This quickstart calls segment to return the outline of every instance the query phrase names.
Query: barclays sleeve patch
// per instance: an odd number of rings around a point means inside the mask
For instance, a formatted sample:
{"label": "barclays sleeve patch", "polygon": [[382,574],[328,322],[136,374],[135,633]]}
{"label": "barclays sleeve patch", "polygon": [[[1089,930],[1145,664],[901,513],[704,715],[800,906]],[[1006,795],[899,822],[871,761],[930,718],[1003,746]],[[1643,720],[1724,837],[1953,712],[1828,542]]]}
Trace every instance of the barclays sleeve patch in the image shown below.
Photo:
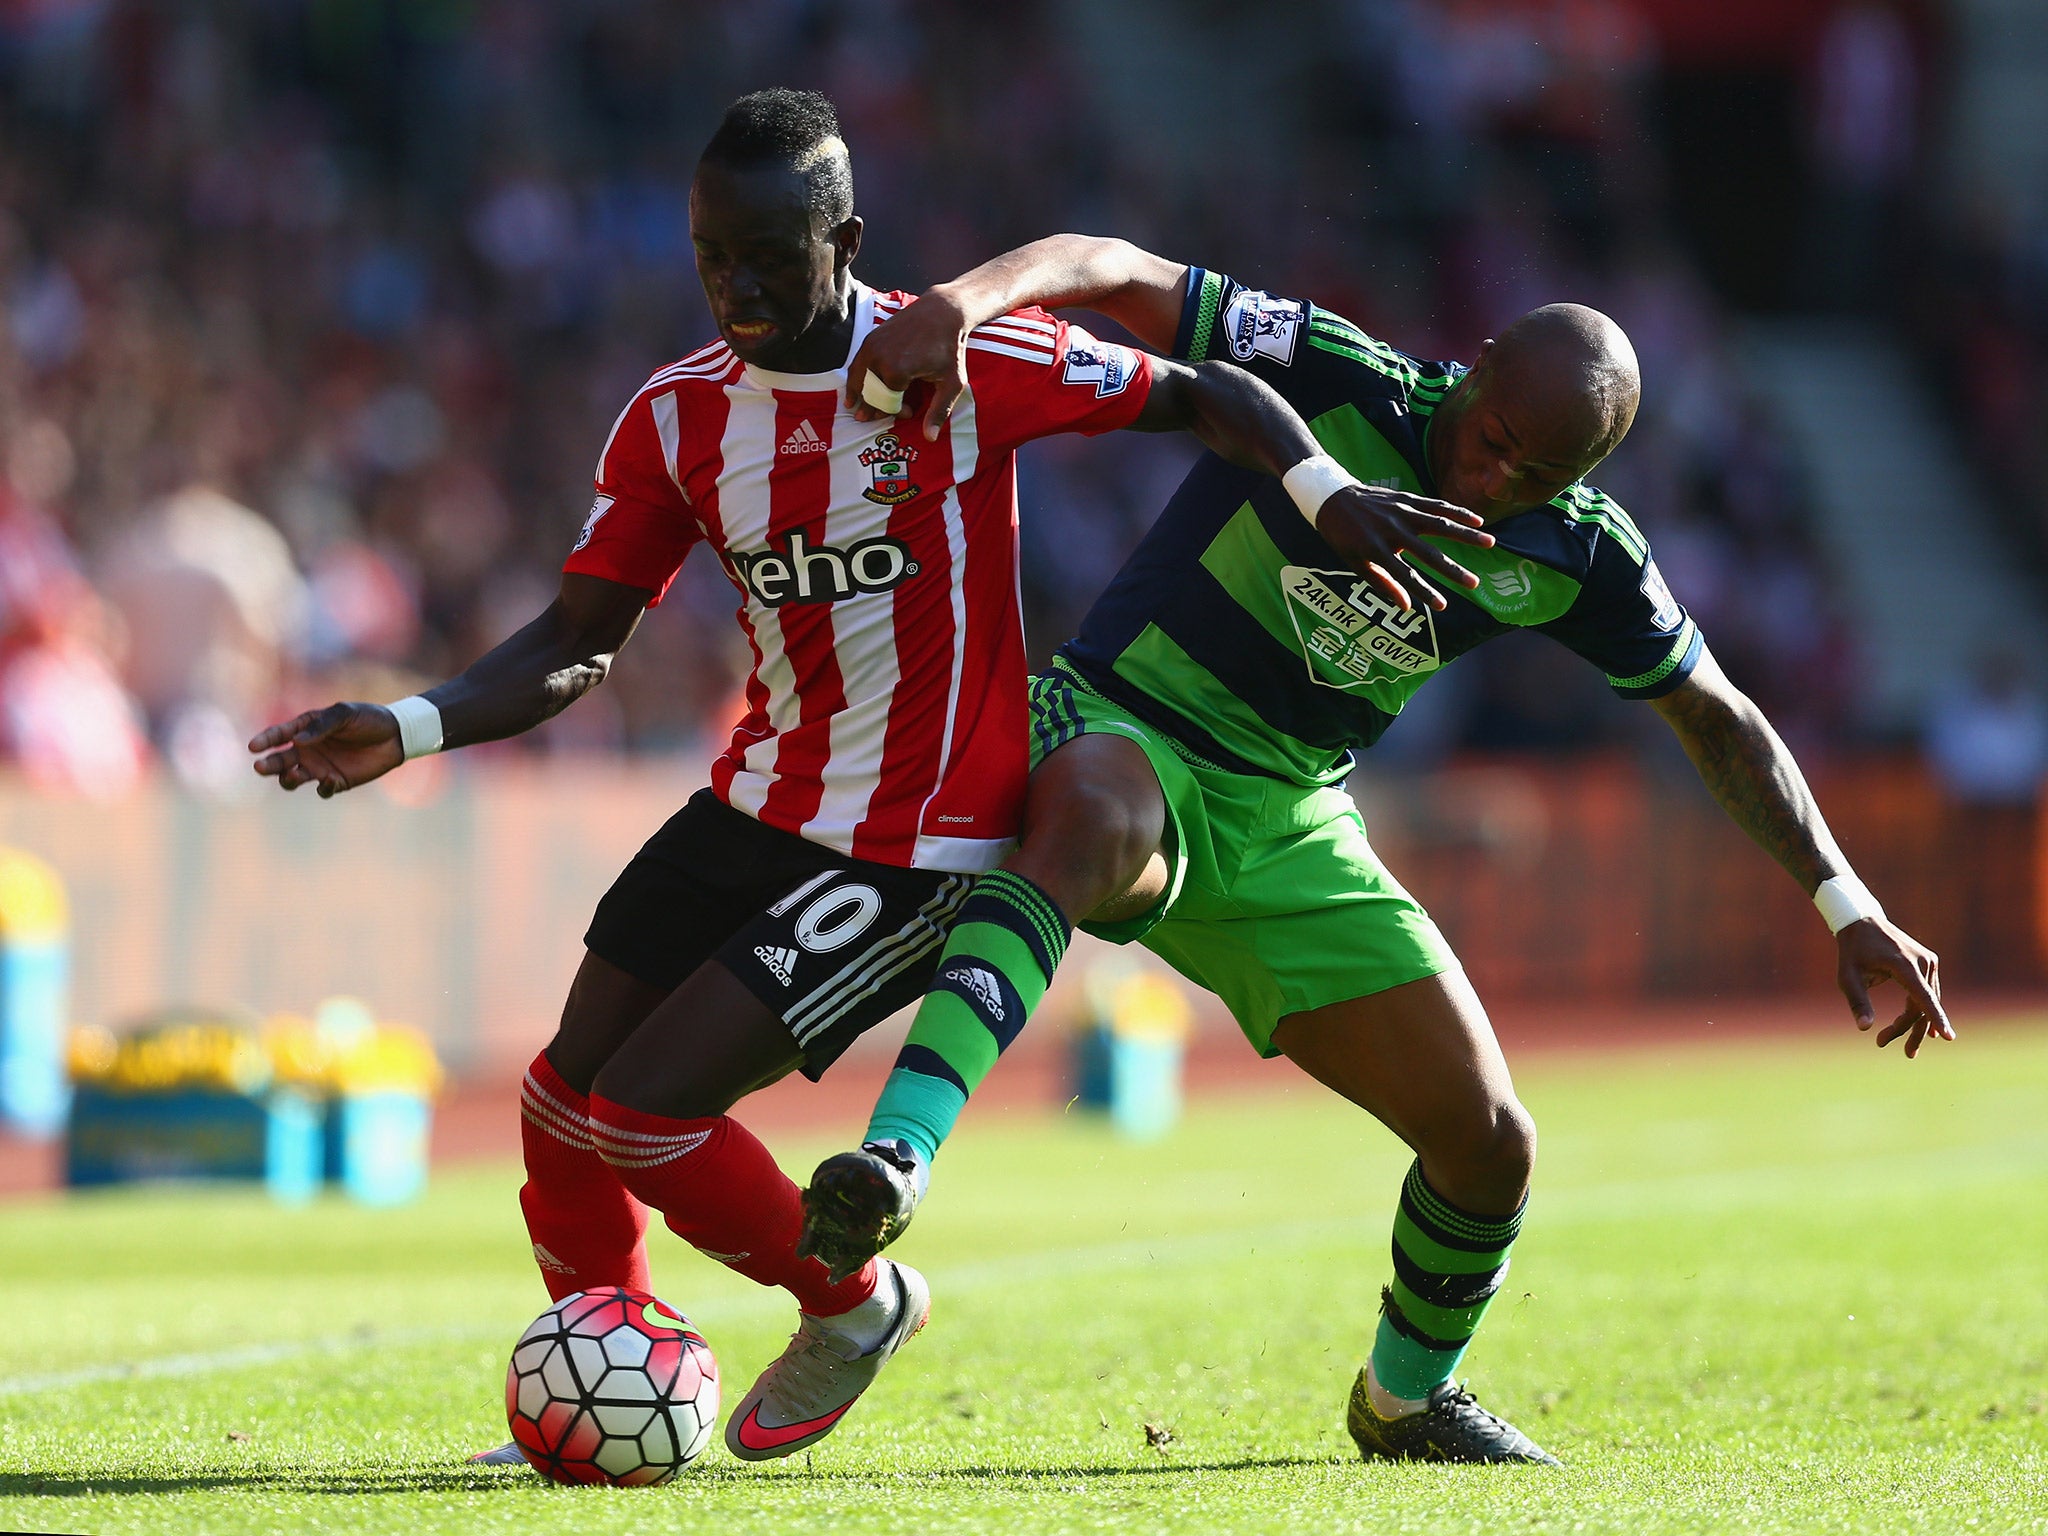
{"label": "barclays sleeve patch", "polygon": [[1682,620],[1682,610],[1653,559],[1645,563],[1641,589],[1652,606],[1652,622],[1659,631],[1676,631]]}
{"label": "barclays sleeve patch", "polygon": [[1131,350],[1117,344],[1091,339],[1070,342],[1065,354],[1063,382],[1070,385],[1093,385],[1097,398],[1107,398],[1122,394],[1137,372],[1136,358]]}
{"label": "barclays sleeve patch", "polygon": [[614,498],[608,495],[598,494],[595,499],[577,540],[572,548],[571,553],[579,552],[588,545],[598,524],[614,504]]}

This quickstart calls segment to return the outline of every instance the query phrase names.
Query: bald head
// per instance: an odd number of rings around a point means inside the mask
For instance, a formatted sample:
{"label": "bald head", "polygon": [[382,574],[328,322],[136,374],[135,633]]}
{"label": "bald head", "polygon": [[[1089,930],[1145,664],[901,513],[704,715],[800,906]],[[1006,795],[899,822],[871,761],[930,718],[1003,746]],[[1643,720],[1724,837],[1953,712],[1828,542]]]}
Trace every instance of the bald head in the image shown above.
{"label": "bald head", "polygon": [[1511,323],[1492,346],[1492,366],[1552,396],[1560,406],[1568,406],[1580,436],[1580,452],[1596,464],[1617,446],[1631,426],[1640,397],[1641,379],[1636,354],[1625,332],[1603,312],[1571,302],[1541,306]]}
{"label": "bald head", "polygon": [[1575,303],[1545,305],[1519,318],[1481,348],[1468,374],[1439,409],[1430,433],[1430,457],[1440,494],[1493,520],[1540,505],[1589,472],[1619,444],[1632,424],[1640,396],[1640,373],[1634,350],[1622,329],[1601,312]]}

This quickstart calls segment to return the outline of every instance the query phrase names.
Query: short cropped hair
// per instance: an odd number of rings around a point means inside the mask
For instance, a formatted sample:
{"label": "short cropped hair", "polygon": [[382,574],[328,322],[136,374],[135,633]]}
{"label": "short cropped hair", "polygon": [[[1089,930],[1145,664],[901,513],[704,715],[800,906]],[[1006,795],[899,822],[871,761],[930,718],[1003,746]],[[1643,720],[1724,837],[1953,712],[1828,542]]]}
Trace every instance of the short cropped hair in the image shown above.
{"label": "short cropped hair", "polygon": [[849,153],[842,137],[836,108],[829,98],[817,92],[775,86],[743,96],[732,103],[699,160],[743,170],[778,164],[794,170],[805,178],[808,205],[828,229],[845,221],[853,213],[853,188]]}

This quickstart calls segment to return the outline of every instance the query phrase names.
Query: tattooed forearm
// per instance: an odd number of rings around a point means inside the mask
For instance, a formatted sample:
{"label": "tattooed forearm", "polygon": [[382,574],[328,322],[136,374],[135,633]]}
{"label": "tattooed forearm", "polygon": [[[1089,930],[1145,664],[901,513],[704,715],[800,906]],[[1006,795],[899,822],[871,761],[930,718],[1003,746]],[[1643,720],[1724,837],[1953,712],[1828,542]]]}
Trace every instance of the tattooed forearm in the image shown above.
{"label": "tattooed forearm", "polygon": [[1709,656],[1688,682],[1655,704],[1674,731],[1711,793],[1735,822],[1811,893],[1823,880],[1849,869],[1793,756],[1758,708],[1728,681]]}

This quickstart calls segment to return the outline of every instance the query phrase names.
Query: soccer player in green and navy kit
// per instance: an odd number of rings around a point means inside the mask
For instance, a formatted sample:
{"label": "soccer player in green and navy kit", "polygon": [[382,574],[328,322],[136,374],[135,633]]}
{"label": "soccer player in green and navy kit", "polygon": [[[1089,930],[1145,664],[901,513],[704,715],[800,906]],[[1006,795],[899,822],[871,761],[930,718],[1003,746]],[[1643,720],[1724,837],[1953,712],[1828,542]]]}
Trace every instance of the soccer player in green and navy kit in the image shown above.
{"label": "soccer player in green and navy kit", "polygon": [[[972,324],[1021,304],[1091,306],[1175,357],[1232,360],[1275,386],[1311,426],[1326,455],[1270,482],[1205,455],[1033,691],[1034,763],[1023,844],[966,901],[860,1151],[826,1160],[806,1195],[805,1243],[836,1268],[859,1263],[903,1228],[958,1111],[1041,998],[1077,916],[1102,937],[1144,944],[1223,999],[1262,1055],[1282,1054],[1389,1125],[1417,1154],[1400,1194],[1377,1335],[1350,1399],[1348,1426],[1366,1457],[1549,1462],[1549,1455],[1454,1384],[1452,1374],[1503,1279],[1526,1204],[1536,1138],[1481,1005],[1435,925],[1379,862],[1341,782],[1418,688],[1464,651],[1513,628],[1539,629],[1602,669],[1613,689],[1662,713],[1724,809],[1811,893],[1838,940],[1841,985],[1861,1028],[1875,1025],[1869,985],[1898,981],[1907,1006],[1876,1040],[1954,1038],[1940,1003],[1935,957],[1887,920],[1837,848],[1791,756],[1756,707],[1728,682],[1662,578],[1634,521],[1582,479],[1628,431],[1640,391],[1634,352],[1612,320],[1575,304],[1542,307],[1483,344],[1470,368],[1408,357],[1307,300],[1271,294],[1110,241],[1064,235],[1020,249],[933,291],[873,334],[850,372],[850,392],[869,368],[892,387],[934,379],[928,430],[959,395],[961,344]],[[1406,508],[1477,512],[1494,542],[1427,561],[1443,584],[1353,549],[1341,520],[1319,517],[1335,487],[1361,482]]]}

